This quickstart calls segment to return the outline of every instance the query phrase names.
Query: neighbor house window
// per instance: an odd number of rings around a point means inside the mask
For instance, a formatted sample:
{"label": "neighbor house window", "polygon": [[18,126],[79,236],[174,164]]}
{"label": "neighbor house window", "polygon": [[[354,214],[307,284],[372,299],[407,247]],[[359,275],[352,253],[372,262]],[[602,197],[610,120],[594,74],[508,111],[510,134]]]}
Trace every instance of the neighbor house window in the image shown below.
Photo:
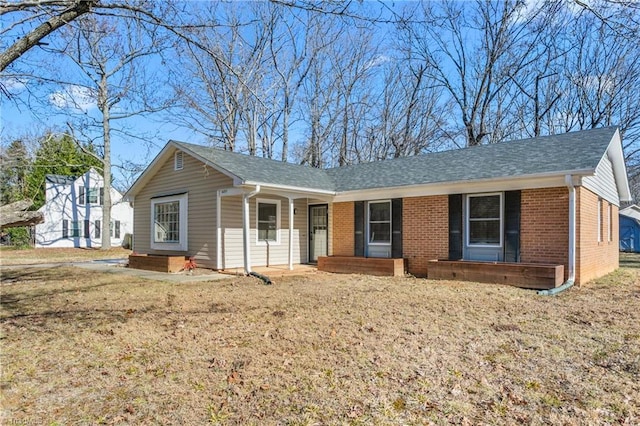
{"label": "neighbor house window", "polygon": [[[178,195],[153,198],[151,202],[152,225],[151,248],[161,250],[173,250],[186,251],[188,246],[187,243],[187,193]],[[116,233],[120,234],[120,224],[117,220]],[[113,236],[113,221],[110,226]]]}
{"label": "neighbor house window", "polygon": [[502,194],[499,193],[495,194],[469,195],[467,199],[468,225],[468,244],[471,245],[497,246],[501,245],[502,237]]}
{"label": "neighbor house window", "polygon": [[174,158],[174,170],[182,170],[183,168],[183,152],[178,151],[178,152],[175,153]]}
{"label": "neighbor house window", "polygon": [[80,235],[80,222],[78,221],[71,221],[71,229],[70,236],[73,237],[79,237]]}
{"label": "neighbor house window", "polygon": [[102,205],[103,203],[104,188],[90,188],[87,190],[83,185],[78,188],[78,202],[80,205],[89,204],[98,204]]}
{"label": "neighbor house window", "polygon": [[391,244],[391,201],[383,201],[381,202],[368,202],[369,210],[369,244]]}
{"label": "neighbor house window", "polygon": [[267,243],[278,244],[280,240],[279,230],[280,226],[280,200],[274,200],[258,199],[256,203],[257,215],[257,242],[266,244]]}

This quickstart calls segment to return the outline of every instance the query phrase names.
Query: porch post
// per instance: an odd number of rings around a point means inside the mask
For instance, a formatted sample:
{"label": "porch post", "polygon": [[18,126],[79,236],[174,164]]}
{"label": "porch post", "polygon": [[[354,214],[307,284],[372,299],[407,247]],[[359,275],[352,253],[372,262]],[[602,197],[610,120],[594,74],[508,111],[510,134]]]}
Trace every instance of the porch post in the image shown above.
{"label": "porch post", "polygon": [[288,260],[289,270],[293,270],[293,240],[294,218],[294,199],[289,197],[289,239],[288,256]]}
{"label": "porch post", "polygon": [[217,271],[222,269],[222,246],[221,217],[221,191],[217,189],[216,194],[216,267]]}
{"label": "porch post", "polygon": [[250,248],[249,249],[250,237],[250,227],[249,204],[249,194],[244,194],[243,197],[243,249],[244,265],[245,273],[247,274],[251,273]]}

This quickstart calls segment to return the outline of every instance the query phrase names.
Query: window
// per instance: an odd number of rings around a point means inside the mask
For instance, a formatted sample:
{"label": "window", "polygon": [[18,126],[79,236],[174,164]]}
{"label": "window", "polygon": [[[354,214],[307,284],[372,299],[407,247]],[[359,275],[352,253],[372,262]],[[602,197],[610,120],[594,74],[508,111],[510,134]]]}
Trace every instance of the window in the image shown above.
{"label": "window", "polygon": [[79,237],[80,235],[80,222],[78,221],[71,221],[71,231],[70,236],[73,237]]}
{"label": "window", "polygon": [[97,188],[92,188],[88,190],[87,197],[87,203],[90,204],[98,204],[98,199],[99,189]]}
{"label": "window", "polygon": [[612,204],[610,203],[608,203],[608,241],[611,242],[612,240],[612,229],[613,225],[612,220],[613,220],[612,215]]}
{"label": "window", "polygon": [[94,225],[94,238],[100,238],[101,236],[101,221],[99,220],[95,220]]}
{"label": "window", "polygon": [[83,185],[78,188],[78,204],[82,205],[87,204],[98,204],[103,205],[104,188],[100,187],[86,189]]}
{"label": "window", "polygon": [[[151,248],[161,250],[172,250],[187,251],[187,194],[155,198],[151,200],[152,229],[151,232]],[[120,230],[120,222],[116,221],[116,232],[119,236]],[[112,232],[114,227],[112,222],[111,226]]]}
{"label": "window", "polygon": [[603,214],[602,199],[598,198],[598,206],[597,211],[598,209],[597,228],[597,240],[598,242],[602,242],[602,218]]}
{"label": "window", "polygon": [[500,246],[502,241],[502,194],[485,194],[483,195],[468,195],[467,200],[468,224],[468,245],[491,246]]}
{"label": "window", "polygon": [[178,152],[175,153],[174,158],[174,170],[182,170],[183,168],[183,152],[178,151]]}
{"label": "window", "polygon": [[257,243],[261,243],[280,244],[280,234],[279,230],[280,226],[280,212],[281,208],[279,200],[272,200],[258,199],[256,203],[257,215]]}
{"label": "window", "polygon": [[369,202],[369,244],[391,244],[391,201],[384,201],[382,202]]}

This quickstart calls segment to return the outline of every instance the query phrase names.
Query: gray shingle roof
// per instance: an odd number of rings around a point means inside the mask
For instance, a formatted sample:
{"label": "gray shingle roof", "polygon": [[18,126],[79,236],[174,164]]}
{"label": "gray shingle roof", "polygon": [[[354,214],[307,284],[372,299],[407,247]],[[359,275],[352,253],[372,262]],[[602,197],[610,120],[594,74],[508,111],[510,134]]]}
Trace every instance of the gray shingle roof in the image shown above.
{"label": "gray shingle roof", "polygon": [[193,152],[244,181],[258,183],[290,186],[321,190],[333,191],[335,184],[324,170],[301,165],[241,154],[203,146],[173,141],[177,145]]}
{"label": "gray shingle roof", "polygon": [[292,186],[305,188],[340,192],[346,191],[425,184],[430,184],[560,173],[575,171],[595,170],[616,131],[615,127],[603,128],[467,148],[323,170],[295,164],[287,163],[174,141],[179,146],[191,151],[245,181],[257,183]]}
{"label": "gray shingle roof", "polygon": [[616,130],[616,127],[610,127],[528,139],[440,152],[326,170],[336,183],[336,191],[344,191],[423,184],[454,182],[544,174],[549,174],[590,169],[594,170],[602,158]]}

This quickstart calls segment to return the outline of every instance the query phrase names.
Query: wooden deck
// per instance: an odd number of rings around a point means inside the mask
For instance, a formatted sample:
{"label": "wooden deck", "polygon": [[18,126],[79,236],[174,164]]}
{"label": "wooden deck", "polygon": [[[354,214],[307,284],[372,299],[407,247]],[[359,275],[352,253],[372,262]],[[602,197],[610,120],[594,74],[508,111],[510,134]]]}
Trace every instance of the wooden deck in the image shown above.
{"label": "wooden deck", "polygon": [[390,258],[370,258],[358,257],[336,256],[318,257],[318,271],[337,273],[349,273],[373,275],[384,276],[404,276],[406,269],[406,260],[401,258],[392,259]]}
{"label": "wooden deck", "polygon": [[428,263],[427,273],[429,279],[436,279],[470,281],[488,283],[504,284],[523,288],[540,289],[550,289],[562,285],[564,280],[564,265],[520,263],[488,262],[433,260]]}

